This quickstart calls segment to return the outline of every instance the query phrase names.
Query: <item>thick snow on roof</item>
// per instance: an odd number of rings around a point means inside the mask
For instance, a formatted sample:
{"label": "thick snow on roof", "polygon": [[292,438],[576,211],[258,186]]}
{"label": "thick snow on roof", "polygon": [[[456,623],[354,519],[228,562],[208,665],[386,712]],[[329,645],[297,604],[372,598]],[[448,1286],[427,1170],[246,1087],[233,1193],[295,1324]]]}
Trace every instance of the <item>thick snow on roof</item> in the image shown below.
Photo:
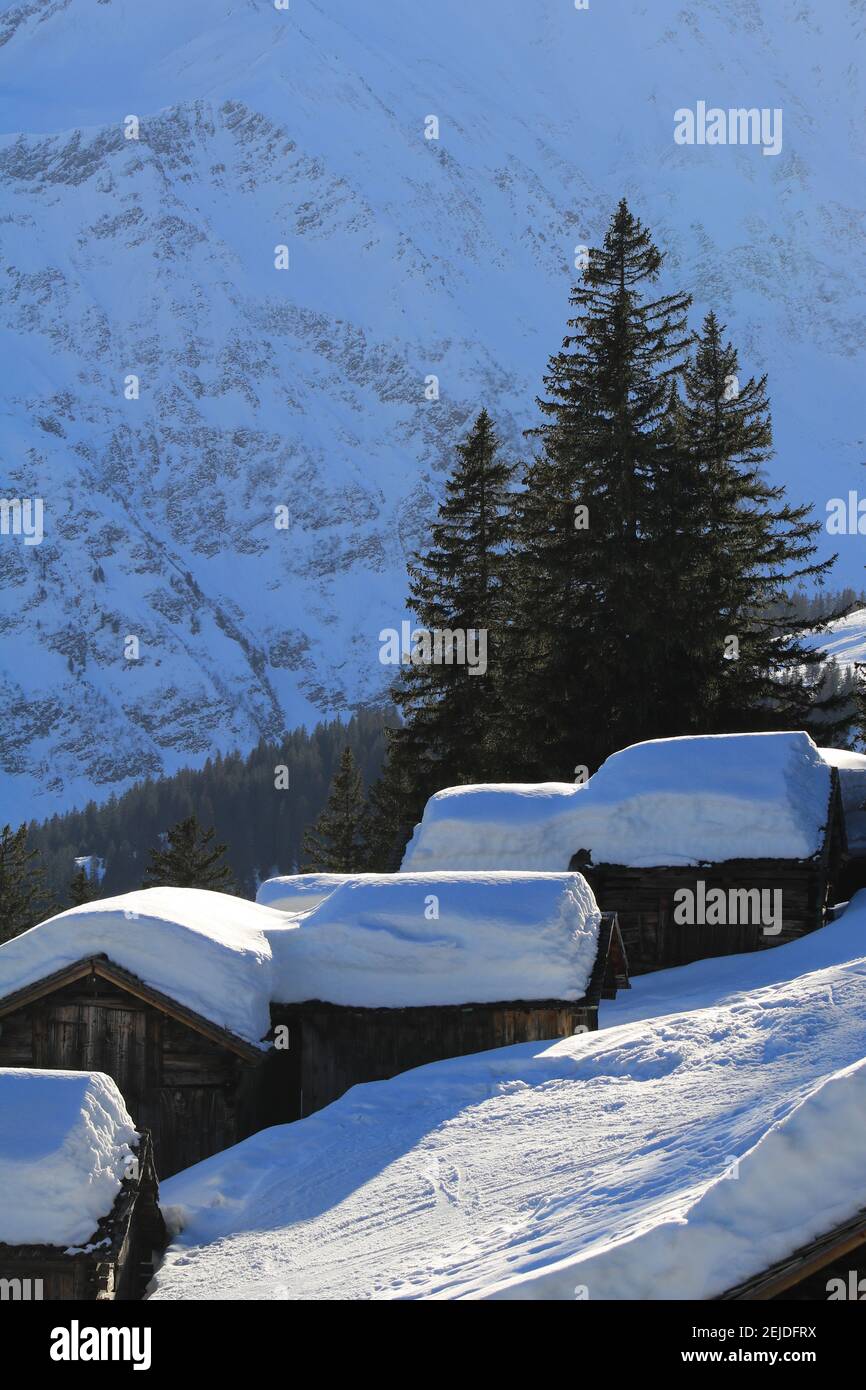
{"label": "thick snow on roof", "polygon": [[612,863],[636,867],[695,864],[741,858],[807,859],[820,849],[828,814],[831,773],[808,734],[794,732],[683,737],[639,743],[610,756],[583,787],[566,784],[463,786],[440,791],[429,800],[404,857],[403,870],[516,868],[565,869],[576,850],[589,850],[593,864]]}
{"label": "thick snow on roof", "polygon": [[194,889],[152,888],[90,903],[63,912],[0,946],[0,999],[86,956],[104,954],[151,986],[246,1041],[257,1043],[270,1028],[270,948],[265,929],[284,920],[278,914],[248,901],[223,894]]}
{"label": "thick snow on roof", "polygon": [[0,1068],[0,1243],[80,1246],[94,1235],[99,1220],[111,1211],[138,1136],[117,1086],[111,1078],[101,1073],[8,1069]]}
{"label": "thick snow on roof", "polygon": [[332,873],[307,873],[273,877],[262,882],[256,893],[256,902],[280,911],[296,913],[305,912],[316,906],[343,883],[367,876]]}
{"label": "thick snow on roof", "polygon": [[826,762],[838,769],[840,788],[843,804],[849,850],[858,854],[866,853],[866,755],[848,750],[822,747],[819,751]]}
{"label": "thick snow on roof", "polygon": [[314,909],[281,932],[270,932],[276,975],[274,998],[286,1003],[320,999],[337,1004],[373,1007],[439,1005],[518,1000],[581,999],[595,963],[600,915],[588,885],[579,874],[445,873],[365,876],[347,879]]}
{"label": "thick snow on roof", "polygon": [[149,889],[71,909],[0,946],[0,999],[86,956],[104,954],[147,984],[246,1041],[259,1044],[270,1028],[270,1003],[315,1000],[361,1007],[397,1007],[554,998],[573,1000],[582,997],[594,964],[600,916],[591,890],[579,874],[440,873],[428,875],[366,875],[348,879],[307,913],[289,914],[223,894],[189,889]]}
{"label": "thick snow on roof", "polygon": [[713,960],[636,979],[630,992],[602,1006],[603,1031],[439,1062],[385,1081],[357,1087],[326,1109],[293,1125],[269,1129],[163,1183],[160,1196],[175,1222],[187,1223],[157,1276],[156,1298],[481,1298],[497,1294],[573,1299],[576,1285],[588,1285],[590,1298],[706,1297],[723,1292],[866,1206],[864,1072],[866,1046],[866,892],[826,929],[769,952]]}

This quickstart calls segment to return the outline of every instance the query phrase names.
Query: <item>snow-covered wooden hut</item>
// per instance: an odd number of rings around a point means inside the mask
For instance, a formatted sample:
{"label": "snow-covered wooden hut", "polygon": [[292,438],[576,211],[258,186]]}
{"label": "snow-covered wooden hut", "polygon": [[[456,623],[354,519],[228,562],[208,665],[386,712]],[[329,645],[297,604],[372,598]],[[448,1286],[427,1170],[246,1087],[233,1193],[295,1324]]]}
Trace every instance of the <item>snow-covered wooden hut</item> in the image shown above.
{"label": "snow-covered wooden hut", "polygon": [[241,1139],[261,1125],[266,1047],[260,1040],[270,1027],[267,967],[271,952],[261,925],[273,917],[266,909],[223,894],[162,888],[146,890],[68,910],[0,946],[0,1066],[102,1071],[114,1078],[136,1123],[151,1132],[159,1177],[165,1177]]}
{"label": "snow-covered wooden hut", "polygon": [[819,751],[826,762],[837,770],[844,819],[847,854],[834,890],[837,901],[847,901],[857,891],[866,886],[866,755],[842,749],[822,747]]}
{"label": "snow-covered wooden hut", "polygon": [[[580,873],[515,874],[362,875],[318,886],[306,910],[281,911],[221,894],[181,889],[151,889],[73,908],[0,946],[0,1066],[102,1070],[115,1079],[136,1122],[151,1129],[159,1176],[168,1176],[264,1127],[307,1115],[358,1082],[379,1079],[442,1057],[596,1028],[599,1001],[629,983],[616,919],[602,913]],[[295,908],[310,897],[310,885],[299,884],[297,893],[280,889]]]}
{"label": "snow-covered wooden hut", "polygon": [[298,1116],[321,1108],[359,1082],[383,1079],[428,1062],[527,1041],[551,1039],[597,1029],[599,1002],[628,986],[627,964],[615,916],[601,913],[585,880],[577,873],[435,873],[346,877],[309,913],[269,936],[274,953],[273,1024],[288,1029],[290,1055],[294,1056]]}
{"label": "snow-covered wooden hut", "polygon": [[0,1286],[6,1301],[138,1299],[152,1274],[154,1254],[166,1244],[166,1231],[158,1205],[158,1190],[149,1136],[138,1132],[112,1079],[99,1073],[0,1069]]}
{"label": "snow-covered wooden hut", "polygon": [[823,925],[826,904],[846,858],[846,838],[838,774],[805,732],[683,737],[645,742],[613,754],[584,785],[561,784],[466,786],[447,789],[431,798],[404,857],[403,872],[436,869],[580,869],[592,886],[600,906],[618,916],[632,974],[783,943]]}

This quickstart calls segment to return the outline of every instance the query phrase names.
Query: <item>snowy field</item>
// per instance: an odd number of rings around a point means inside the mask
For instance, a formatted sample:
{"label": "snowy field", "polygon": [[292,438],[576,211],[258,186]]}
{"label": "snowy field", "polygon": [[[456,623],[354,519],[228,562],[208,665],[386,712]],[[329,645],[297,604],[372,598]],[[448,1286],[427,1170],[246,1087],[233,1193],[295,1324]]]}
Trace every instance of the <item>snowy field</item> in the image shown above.
{"label": "snowy field", "polygon": [[765,953],[715,960],[638,979],[630,993],[602,1006],[602,1031],[546,1044],[528,1044],[434,1064],[384,1082],[357,1087],[335,1104],[295,1125],[270,1129],[162,1184],[162,1203],[184,1228],[156,1277],[156,1299],[565,1298],[671,1298],[716,1295],[866,1205],[866,1104],[866,893],[836,921],[812,936]]}

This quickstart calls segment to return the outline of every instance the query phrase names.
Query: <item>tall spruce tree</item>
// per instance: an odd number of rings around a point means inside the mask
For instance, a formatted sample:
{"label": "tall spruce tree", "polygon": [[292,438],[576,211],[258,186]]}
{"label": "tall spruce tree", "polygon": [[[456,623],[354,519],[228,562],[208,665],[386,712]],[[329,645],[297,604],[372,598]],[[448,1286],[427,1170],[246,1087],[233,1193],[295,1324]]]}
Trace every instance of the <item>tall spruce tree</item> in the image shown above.
{"label": "tall spruce tree", "polygon": [[45,917],[50,909],[43,885],[43,872],[39,863],[38,852],[28,846],[27,827],[24,823],[15,831],[7,823],[0,832],[0,944],[27,930]]}
{"label": "tall spruce tree", "polygon": [[389,748],[379,777],[369,788],[363,836],[363,857],[365,870],[373,872],[395,872],[399,869],[405,848],[423,806],[424,789],[416,786],[407,765],[394,758]]}
{"label": "tall spruce tree", "polygon": [[822,654],[801,641],[802,632],[815,623],[797,616],[782,600],[789,589],[805,579],[821,582],[836,558],[816,560],[820,522],[812,519],[810,507],[789,504],[783,485],[770,485],[763,470],[772,453],[772,432],[765,376],[738,382],[738,356],[713,313],[707,315],[684,375],[683,437],[680,442],[679,467],[685,476],[697,479],[697,491],[676,501],[688,537],[678,596],[661,609],[661,617],[677,627],[692,709],[679,714],[677,732],[805,728],[825,739],[847,722],[846,699],[822,677]]}
{"label": "tall spruce tree", "polygon": [[[416,555],[409,567],[410,591],[408,604],[418,623],[417,631],[444,635],[440,645],[417,642],[392,694],[405,722],[390,733],[390,750],[383,780],[383,796],[398,804],[395,815],[404,832],[418,816],[429,794],[445,786],[504,775],[505,767],[494,733],[501,724],[499,705],[502,683],[495,670],[501,657],[506,619],[504,604],[505,546],[513,467],[502,458],[493,422],[485,408],[480,411],[466,439],[457,446],[456,468],[446,482],[444,499],[431,530],[431,546],[423,556]],[[472,649],[475,665],[460,659],[459,642],[472,630],[487,646],[482,662],[480,644]],[[451,633],[461,634],[456,645],[448,639]]]}
{"label": "tall spruce tree", "polygon": [[194,814],[180,821],[167,832],[164,843],[151,850],[143,887],[163,886],[206,889],[228,893],[234,893],[235,885],[231,868],[224,860],[226,844],[214,844],[215,832],[213,827],[203,830]]}
{"label": "tall spruce tree", "polygon": [[305,872],[330,872],[357,873],[366,869],[365,840],[365,808],[362,779],[351,750],[347,745],[342,752],[338,769],[333,779],[326,806],[313,826],[305,832],[303,848],[306,861],[303,867]]}
{"label": "tall spruce tree", "polygon": [[685,318],[691,298],[680,293],[652,297],[648,292],[657,280],[663,260],[648,232],[621,201],[600,249],[591,249],[582,282],[571,293],[574,312],[561,351],[551,358],[545,379],[546,396],[538,401],[545,422],[529,433],[540,441],[540,452],[527,468],[516,513],[514,558],[510,571],[511,633],[505,729],[518,764],[512,771],[532,776],[565,777],[576,763],[593,767],[612,750],[656,732],[663,653],[651,625],[652,595],[646,583],[653,556],[647,528],[655,483],[670,454],[670,382],[681,372],[690,339]]}

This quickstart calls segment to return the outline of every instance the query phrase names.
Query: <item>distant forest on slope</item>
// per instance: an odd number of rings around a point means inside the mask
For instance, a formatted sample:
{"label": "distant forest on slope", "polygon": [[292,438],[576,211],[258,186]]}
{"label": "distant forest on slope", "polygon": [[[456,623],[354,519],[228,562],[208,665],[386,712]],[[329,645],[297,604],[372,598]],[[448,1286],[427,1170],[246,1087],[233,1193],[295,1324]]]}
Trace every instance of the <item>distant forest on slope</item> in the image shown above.
{"label": "distant forest on slope", "polygon": [[[150,851],[171,826],[193,813],[204,827],[215,827],[217,840],[228,844],[227,857],[242,895],[253,897],[258,883],[268,875],[296,872],[301,862],[303,834],[322,812],[343,749],[349,745],[367,789],[380,773],[386,746],[385,727],[398,719],[392,710],[374,709],[357,713],[346,723],[336,720],[319,723],[313,730],[296,729],[280,745],[262,740],[249,754],[234,753],[209,759],[201,770],[184,769],[169,777],[146,780],[100,806],[92,802],[82,810],[59,815],[29,827],[28,844],[39,853],[47,891],[59,908],[67,906],[76,857],[91,856],[104,862],[104,879],[94,887],[99,898],[141,887]],[[289,786],[277,788],[277,771],[286,768]]]}

